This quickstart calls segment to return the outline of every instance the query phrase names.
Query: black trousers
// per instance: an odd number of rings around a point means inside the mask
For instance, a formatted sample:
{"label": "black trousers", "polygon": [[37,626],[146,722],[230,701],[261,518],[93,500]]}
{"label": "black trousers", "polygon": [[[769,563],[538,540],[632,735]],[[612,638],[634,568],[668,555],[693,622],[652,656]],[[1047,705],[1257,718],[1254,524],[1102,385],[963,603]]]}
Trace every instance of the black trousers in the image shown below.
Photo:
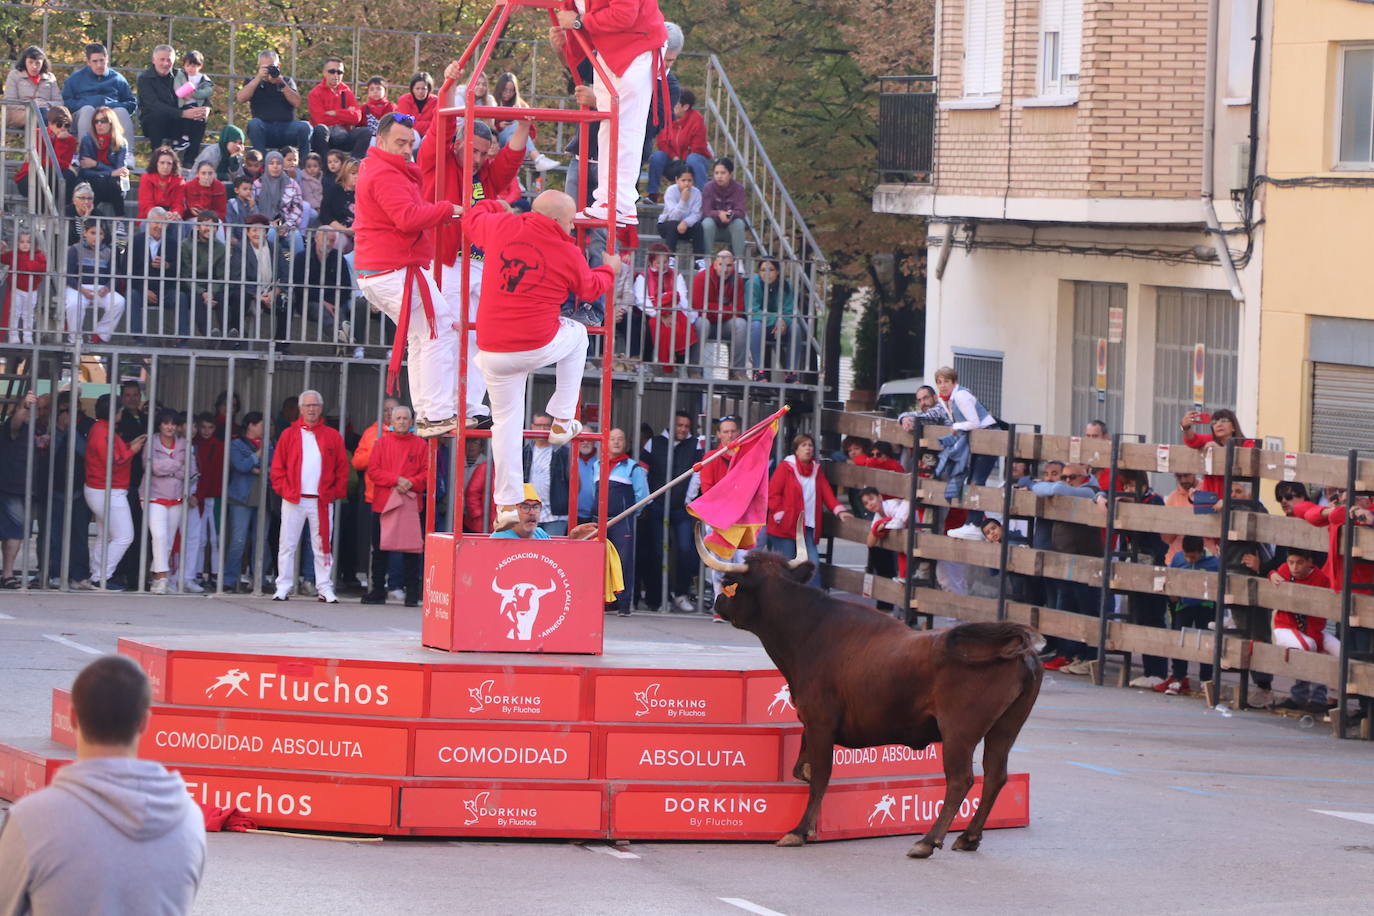
{"label": "black trousers", "polygon": [[184,138],[191,144],[181,154],[183,168],[190,168],[201,150],[207,121],[159,114],[144,114],[141,119],[144,134],[154,151],[163,145],[170,145]]}

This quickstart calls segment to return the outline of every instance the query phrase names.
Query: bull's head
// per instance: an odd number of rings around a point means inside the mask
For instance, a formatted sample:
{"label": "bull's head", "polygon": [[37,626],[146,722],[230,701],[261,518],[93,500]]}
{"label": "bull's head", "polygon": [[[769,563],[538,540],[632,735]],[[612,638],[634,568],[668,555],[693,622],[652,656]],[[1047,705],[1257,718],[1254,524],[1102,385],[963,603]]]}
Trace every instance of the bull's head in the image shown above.
{"label": "bull's head", "polygon": [[714,612],[737,628],[749,630],[759,611],[758,599],[760,591],[771,579],[784,578],[800,583],[808,583],[814,574],[814,565],[809,561],[803,522],[799,519],[796,537],[795,558],[790,560],[769,551],[752,551],[744,562],[724,561],[711,552],[704,543],[700,524],[696,525],[695,536],[696,547],[702,561],[708,568],[724,573],[721,592],[716,596],[713,606]]}

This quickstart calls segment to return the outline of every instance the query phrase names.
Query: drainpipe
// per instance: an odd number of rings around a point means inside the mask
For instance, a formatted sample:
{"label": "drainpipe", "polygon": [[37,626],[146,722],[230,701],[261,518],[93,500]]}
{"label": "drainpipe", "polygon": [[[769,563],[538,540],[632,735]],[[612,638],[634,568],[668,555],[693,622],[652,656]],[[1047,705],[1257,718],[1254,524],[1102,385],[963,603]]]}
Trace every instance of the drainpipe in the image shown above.
{"label": "drainpipe", "polygon": [[[1220,263],[1226,275],[1232,297],[1239,303],[1244,303],[1245,296],[1227,244],[1227,238],[1223,233],[1215,212],[1214,199],[1214,165],[1217,82],[1216,78],[1219,23],[1219,0],[1209,0],[1208,9],[1203,125],[1203,151],[1201,195],[1205,221]],[[1251,105],[1258,105],[1258,99],[1252,98]]]}
{"label": "drainpipe", "polygon": [[935,272],[935,278],[940,281],[943,277],[952,248],[955,229],[955,223],[951,222],[946,224],[945,232]]}

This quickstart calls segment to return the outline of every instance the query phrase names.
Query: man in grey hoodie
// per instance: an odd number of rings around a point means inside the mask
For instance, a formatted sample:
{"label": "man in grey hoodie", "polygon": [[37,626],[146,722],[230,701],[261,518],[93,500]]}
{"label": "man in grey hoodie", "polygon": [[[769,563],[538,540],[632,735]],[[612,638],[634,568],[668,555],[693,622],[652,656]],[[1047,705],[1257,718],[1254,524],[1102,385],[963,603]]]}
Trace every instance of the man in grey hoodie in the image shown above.
{"label": "man in grey hoodie", "polygon": [[104,913],[182,914],[189,912],[202,877],[206,851],[204,822],[181,777],[155,762],[137,759],[138,740],[148,725],[151,693],[148,679],[136,663],[123,656],[102,656],[80,672],[72,687],[73,716],[77,739],[77,761],[59,771],[51,786],[18,801],[0,829],[0,915]]}

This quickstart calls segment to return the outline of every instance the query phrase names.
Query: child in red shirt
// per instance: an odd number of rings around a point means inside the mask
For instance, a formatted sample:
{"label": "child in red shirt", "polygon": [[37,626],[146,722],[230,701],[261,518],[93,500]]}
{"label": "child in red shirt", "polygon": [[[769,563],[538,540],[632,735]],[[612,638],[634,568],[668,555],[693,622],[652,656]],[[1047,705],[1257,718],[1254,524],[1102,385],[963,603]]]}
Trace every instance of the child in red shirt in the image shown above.
{"label": "child in red shirt", "polygon": [[[1283,648],[1320,652],[1339,657],[1340,642],[1325,632],[1326,620],[1321,617],[1280,610],[1275,610],[1273,624],[1273,644]],[[1276,585],[1288,582],[1331,590],[1331,581],[1324,571],[1316,567],[1311,552],[1300,548],[1289,548],[1285,565],[1279,567],[1270,574],[1270,578]],[[1327,685],[1298,680],[1294,684],[1290,697],[1277,705],[1281,708],[1323,713],[1327,711]]]}
{"label": "child in red shirt", "polygon": [[33,234],[21,231],[16,240],[16,248],[6,251],[0,244],[0,263],[9,268],[9,297],[3,318],[3,326],[9,330],[8,340],[24,344],[34,343],[35,313],[39,283],[47,268],[47,260],[44,253],[35,249]]}

